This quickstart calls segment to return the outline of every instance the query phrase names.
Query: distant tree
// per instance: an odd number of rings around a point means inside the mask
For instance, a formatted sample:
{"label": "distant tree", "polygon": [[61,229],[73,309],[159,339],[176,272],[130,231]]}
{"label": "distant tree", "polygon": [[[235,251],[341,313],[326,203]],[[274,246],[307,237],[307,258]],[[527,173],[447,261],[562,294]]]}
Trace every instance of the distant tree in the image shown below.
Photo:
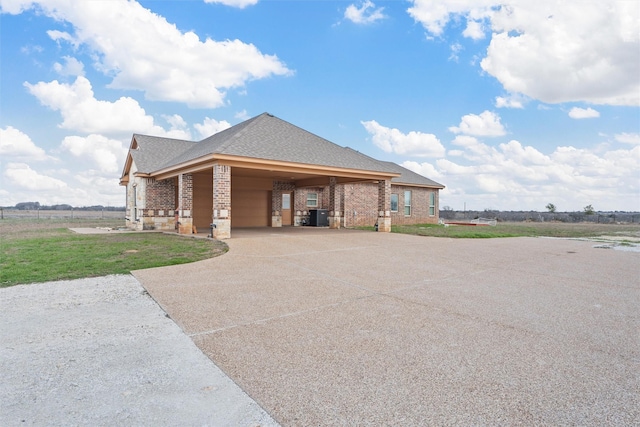
{"label": "distant tree", "polygon": [[592,215],[596,212],[595,211],[592,205],[590,204],[583,208],[585,215]]}
{"label": "distant tree", "polygon": [[20,210],[35,210],[41,207],[39,202],[20,202],[15,205],[15,209]]}
{"label": "distant tree", "polygon": [[453,209],[449,206],[447,205],[443,207],[442,210],[446,211],[450,211]]}
{"label": "distant tree", "polygon": [[552,203],[550,203],[546,205],[546,209],[551,213],[555,213],[556,211],[556,206]]}

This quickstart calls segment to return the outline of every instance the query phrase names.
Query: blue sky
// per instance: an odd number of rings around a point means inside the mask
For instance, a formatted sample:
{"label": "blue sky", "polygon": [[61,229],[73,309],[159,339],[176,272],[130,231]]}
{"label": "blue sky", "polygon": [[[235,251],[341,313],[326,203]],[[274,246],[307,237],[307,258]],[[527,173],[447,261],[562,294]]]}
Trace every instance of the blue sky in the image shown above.
{"label": "blue sky", "polygon": [[124,188],[117,186],[132,133],[197,140],[266,111],[343,146],[349,146],[375,158],[396,162],[445,185],[439,205],[460,209],[543,210],[549,202],[561,211],[581,210],[590,203],[597,210],[640,210],[640,4],[634,0],[589,2],[460,0],[361,1],[301,0],[138,1],[0,0],[0,207],[33,200],[45,204],[124,206]]}

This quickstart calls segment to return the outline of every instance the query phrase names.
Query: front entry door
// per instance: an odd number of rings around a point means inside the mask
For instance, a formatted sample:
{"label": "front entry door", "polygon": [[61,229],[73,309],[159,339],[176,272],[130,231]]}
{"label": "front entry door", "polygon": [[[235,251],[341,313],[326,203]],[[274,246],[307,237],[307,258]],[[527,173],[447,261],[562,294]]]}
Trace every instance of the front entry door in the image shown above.
{"label": "front entry door", "polygon": [[282,193],[282,226],[288,225],[292,225],[292,212],[291,205],[292,193]]}

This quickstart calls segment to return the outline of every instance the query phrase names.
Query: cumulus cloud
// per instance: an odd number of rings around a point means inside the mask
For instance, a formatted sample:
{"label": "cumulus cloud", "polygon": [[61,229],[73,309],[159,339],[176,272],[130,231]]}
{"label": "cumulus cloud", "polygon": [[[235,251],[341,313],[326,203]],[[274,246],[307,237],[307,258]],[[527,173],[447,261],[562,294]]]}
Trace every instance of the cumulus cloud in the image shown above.
{"label": "cumulus cloud", "polygon": [[501,2],[493,0],[461,0],[453,2],[444,2],[433,0],[415,0],[407,12],[433,36],[440,37],[449,22],[461,19],[468,23],[462,35],[478,39],[483,28],[492,35],[486,55],[480,63],[483,70],[497,79],[508,92],[522,94],[546,103],[579,102],[613,105],[640,105],[640,82],[637,77],[640,72],[640,19],[640,3],[632,1],[598,2],[558,2],[554,0],[540,0],[532,8],[528,3],[515,1]]}
{"label": "cumulus cloud", "polygon": [[560,146],[548,154],[514,140],[492,147],[470,136],[457,136],[454,143],[461,148],[454,162],[452,157],[437,159],[435,163],[407,161],[402,164],[409,169],[435,179],[447,186],[441,197],[441,204],[451,206],[455,209],[462,209],[464,204],[470,209],[482,210],[488,208],[502,209],[518,206],[522,209],[543,210],[547,202],[554,200],[563,200],[561,210],[581,210],[582,205],[593,204],[612,206],[622,210],[636,210],[640,185],[637,178],[637,172],[640,168],[640,144],[628,150],[616,150],[601,152],[597,149],[576,148],[569,146]]}
{"label": "cumulus cloud", "polygon": [[133,133],[145,133],[157,136],[164,136],[181,139],[189,139],[190,135],[187,130],[174,128],[168,131],[154,123],[154,118],[146,114],[145,110],[131,97],[122,97],[114,102],[98,100],[94,97],[92,86],[88,79],[83,76],[78,76],[73,84],[60,83],[56,80],[49,82],[40,82],[36,84],[24,83],[30,93],[36,97],[43,105],[61,113],[63,121],[59,127],[85,133],[101,133],[111,135],[125,135]]}
{"label": "cumulus cloud", "polygon": [[614,137],[616,141],[628,144],[639,145],[640,145],[640,133],[619,133],[621,134],[616,134]]}
{"label": "cumulus cloud", "polygon": [[63,76],[84,76],[84,67],[83,63],[79,61],[75,58],[68,56],[63,56],[64,62],[63,64],[56,62],[54,65],[54,70],[59,74]]}
{"label": "cumulus cloud", "polygon": [[359,7],[354,4],[349,5],[344,12],[344,18],[358,24],[370,24],[385,18],[383,11],[383,7],[376,8],[375,4],[369,0],[366,0],[361,3]]}
{"label": "cumulus cloud", "polygon": [[[226,89],[241,88],[249,81],[277,75],[288,75],[292,73],[275,55],[262,54],[255,45],[236,40],[215,41],[209,38],[202,40],[192,31],[183,32],[164,18],[143,7],[135,1],[117,0],[106,2],[70,2],[66,0],[54,0],[38,2],[16,1],[7,6],[7,10],[17,13],[37,4],[43,13],[58,20],[70,23],[74,32],[50,31],[48,35],[57,41],[69,42],[76,46],[82,45],[91,50],[95,58],[95,67],[106,75],[113,76],[110,88],[141,90],[148,99],[181,102],[193,107],[215,108],[225,104]],[[241,1],[229,2],[240,7]]]}
{"label": "cumulus cloud", "polygon": [[128,148],[124,145],[122,141],[109,139],[104,136],[95,134],[92,134],[86,137],[74,136],[68,136],[63,139],[61,146],[62,150],[70,152],[75,157],[96,166],[98,171],[103,174],[112,175],[118,172],[124,163]]}
{"label": "cumulus cloud", "polygon": [[218,121],[207,116],[201,124],[194,124],[194,127],[199,134],[202,139],[206,138],[221,131],[231,127],[230,123],[224,120]]}
{"label": "cumulus cloud", "polygon": [[580,119],[595,118],[600,117],[600,113],[592,108],[586,108],[586,109],[578,107],[573,107],[568,114],[570,118],[576,119]]}
{"label": "cumulus cloud", "polygon": [[498,115],[492,112],[486,110],[479,115],[471,114],[463,116],[459,125],[450,127],[449,129],[452,133],[479,136],[501,136],[507,134]]}
{"label": "cumulus cloud", "polygon": [[508,108],[523,109],[526,101],[525,97],[519,94],[510,94],[507,96],[499,96],[495,98],[495,106],[498,108]]}
{"label": "cumulus cloud", "polygon": [[15,160],[30,160],[39,161],[48,159],[48,157],[43,149],[35,145],[35,144],[28,135],[11,126],[7,126],[6,128],[0,130],[0,154],[4,158],[9,158]]}
{"label": "cumulus cloud", "polygon": [[67,184],[64,182],[56,178],[41,174],[34,170],[28,165],[24,163],[9,163],[6,168],[4,174],[5,178],[14,186],[20,189],[42,192],[57,190],[61,190],[67,188]]}
{"label": "cumulus cloud", "polygon": [[374,120],[369,121],[362,121],[361,123],[372,137],[373,143],[384,151],[390,153],[405,155],[411,155],[419,157],[442,157],[445,153],[445,148],[435,135],[420,132],[412,131],[406,134],[397,129],[383,126]]}

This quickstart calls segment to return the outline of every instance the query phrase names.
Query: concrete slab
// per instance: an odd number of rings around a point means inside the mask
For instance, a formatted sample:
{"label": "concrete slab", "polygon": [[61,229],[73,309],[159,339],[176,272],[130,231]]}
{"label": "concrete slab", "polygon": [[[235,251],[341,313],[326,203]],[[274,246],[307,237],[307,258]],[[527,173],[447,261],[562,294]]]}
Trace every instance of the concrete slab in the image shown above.
{"label": "concrete slab", "polygon": [[282,425],[573,425],[630,425],[640,422],[640,259],[638,253],[595,249],[593,242],[530,238],[455,240],[342,230],[285,231],[278,233],[238,231],[228,243],[231,251],[223,257],[183,266],[134,272],[150,293],[205,353]]}
{"label": "concrete slab", "polygon": [[212,363],[158,306],[131,275],[15,286],[0,291],[0,426],[99,425],[143,425],[166,426],[186,425],[211,426],[264,426],[278,424]]}

